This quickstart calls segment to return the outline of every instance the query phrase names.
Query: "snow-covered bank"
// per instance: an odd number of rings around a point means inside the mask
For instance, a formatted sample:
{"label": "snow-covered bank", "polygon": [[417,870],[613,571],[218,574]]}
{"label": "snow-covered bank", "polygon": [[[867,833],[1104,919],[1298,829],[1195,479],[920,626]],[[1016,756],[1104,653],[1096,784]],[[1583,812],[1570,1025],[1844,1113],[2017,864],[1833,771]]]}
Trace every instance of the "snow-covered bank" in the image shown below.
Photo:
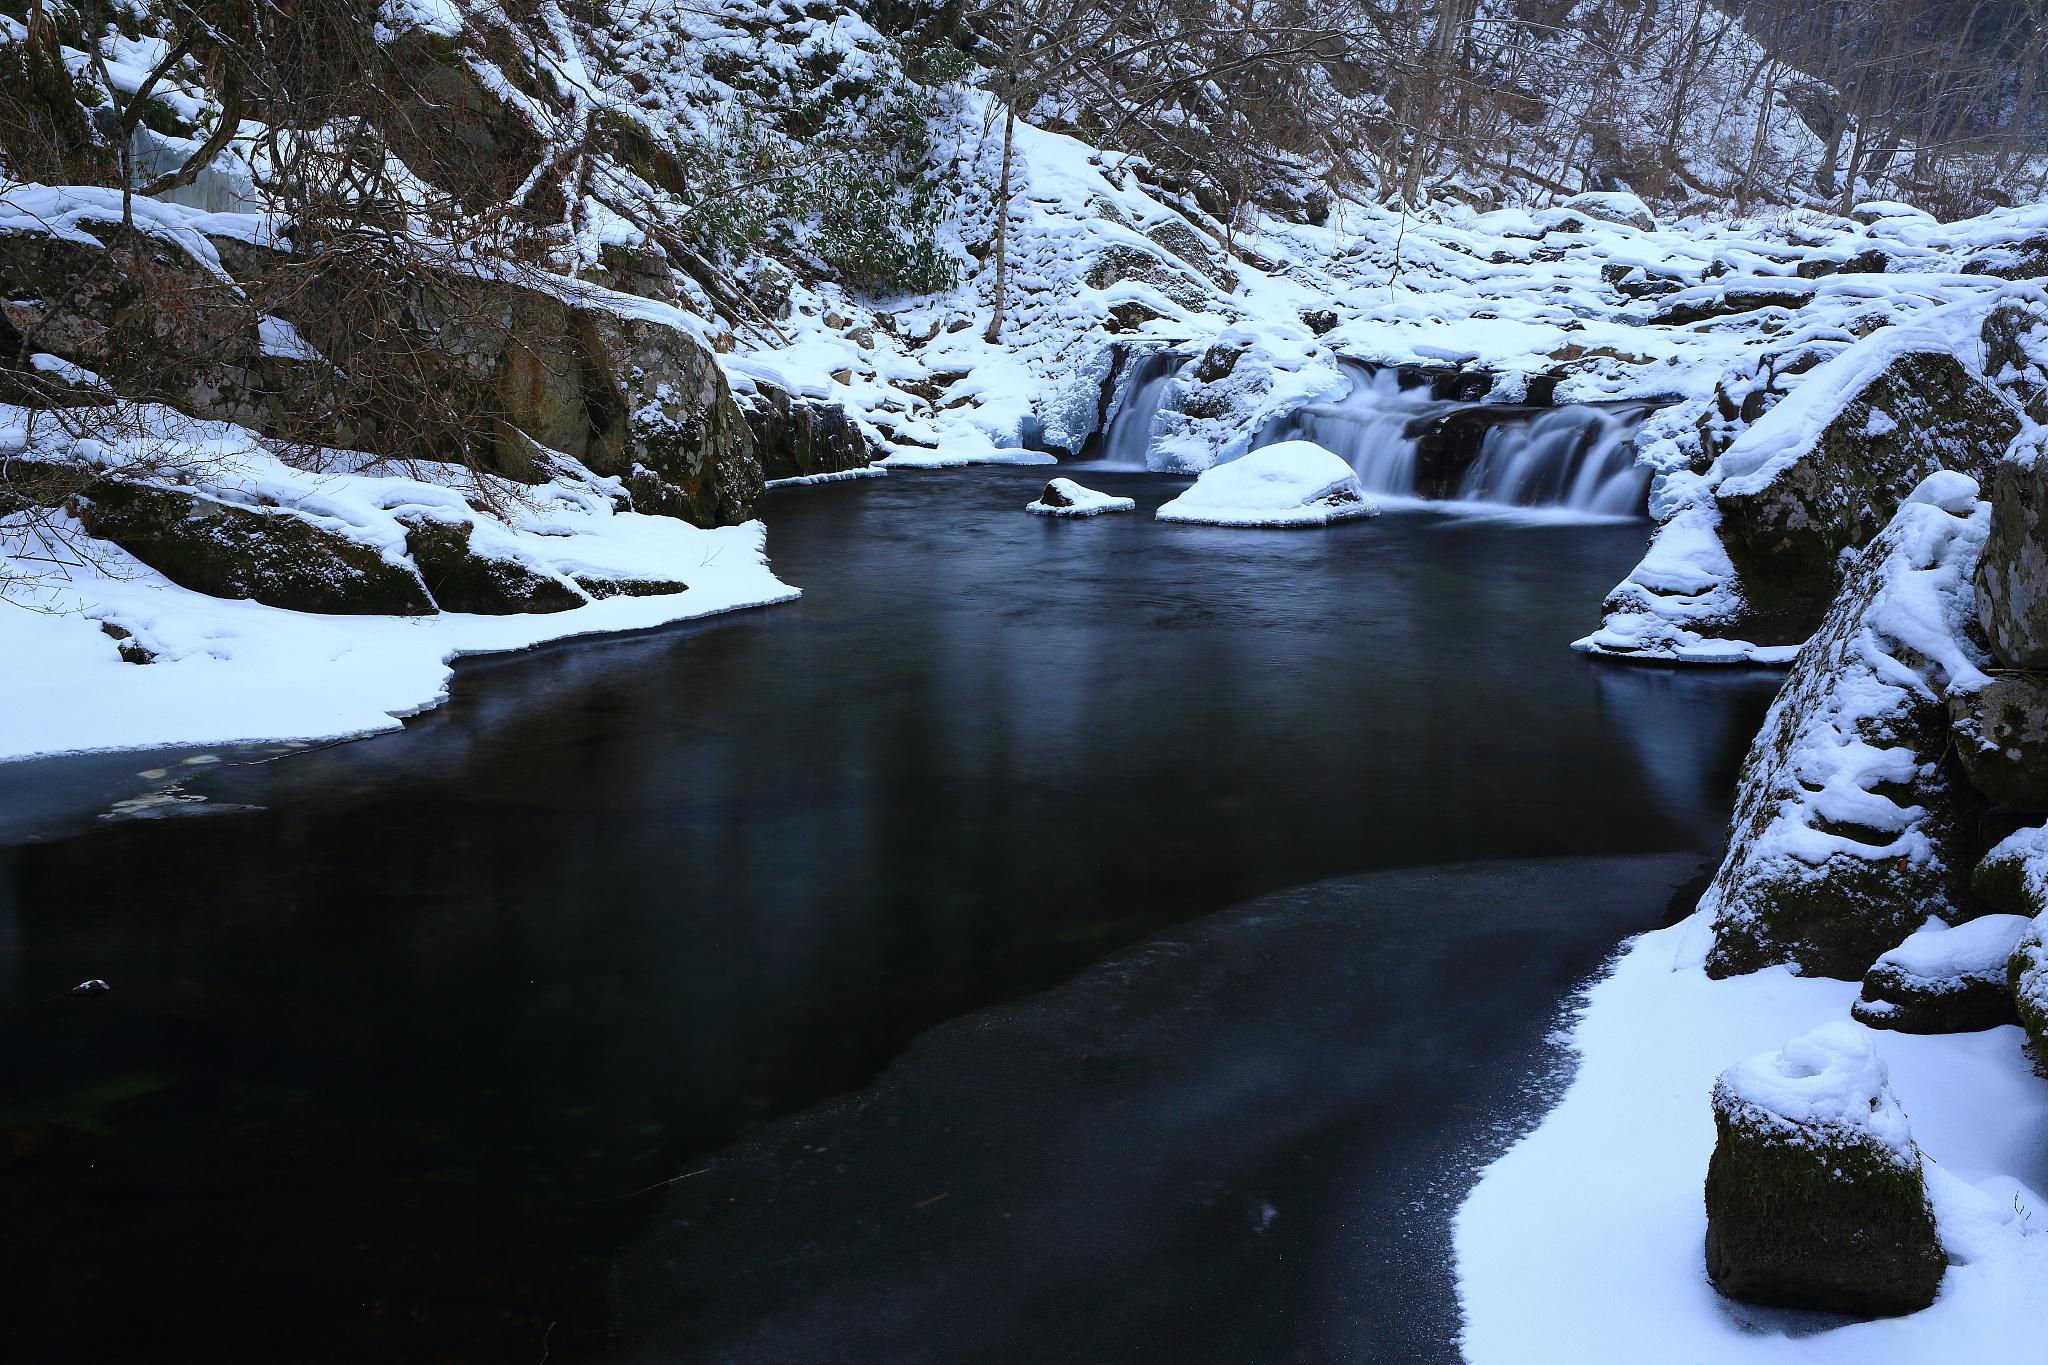
{"label": "snow-covered bank", "polygon": [[[0,660],[0,761],[68,752],[266,740],[323,740],[383,731],[445,699],[454,657],[519,649],[570,637],[636,630],[794,598],[768,566],[761,522],[704,530],[677,519],[616,509],[616,481],[580,474],[526,489],[500,488],[505,520],[476,513],[444,466],[421,465],[412,473],[312,473],[285,464],[231,426],[190,424],[182,448],[205,454],[160,491],[192,514],[319,534],[411,584],[428,571],[420,528],[461,534],[466,566],[481,566],[520,588],[552,594],[551,610],[395,615],[295,610],[183,588],[110,543],[86,539],[69,513],[0,516]],[[253,554],[251,573],[262,566],[260,543],[223,549]]]}
{"label": "snow-covered bank", "polygon": [[1564,1044],[1578,1056],[1578,1071],[1554,1111],[1483,1176],[1456,1218],[1456,1248],[1466,1356],[1475,1365],[1636,1365],[1657,1359],[1707,1365],[1782,1362],[1900,1365],[2020,1359],[2048,1307],[2048,1174],[2038,1135],[2048,1129],[2048,1090],[2031,1074],[2016,1027],[1949,1035],[1873,1034],[1922,1152],[1942,1240],[1955,1260],[1934,1306],[1909,1317],[1860,1323],[1746,1307],[1720,1297],[1708,1282],[1701,1252],[1707,1224],[1701,1185],[1715,1137],[1709,1093],[1724,1067],[1848,1014],[1856,984],[1794,975],[1781,966],[1723,981],[1709,981],[1701,964],[1708,922],[1697,914],[1683,924],[1632,940],[1607,976],[1591,988]]}

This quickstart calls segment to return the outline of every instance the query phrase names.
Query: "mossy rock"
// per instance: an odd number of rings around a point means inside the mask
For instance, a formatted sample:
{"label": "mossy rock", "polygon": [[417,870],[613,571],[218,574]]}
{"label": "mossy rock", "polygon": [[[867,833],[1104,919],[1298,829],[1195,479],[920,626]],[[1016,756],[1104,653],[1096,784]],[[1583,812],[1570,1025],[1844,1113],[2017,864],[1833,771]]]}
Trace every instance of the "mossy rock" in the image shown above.
{"label": "mossy rock", "polygon": [[233,422],[272,434],[306,404],[308,363],[267,355],[261,343],[257,309],[179,247],[152,235],[111,224],[88,224],[104,245],[38,232],[0,232],[0,277],[8,280],[10,307],[19,328],[33,332],[34,347],[93,372],[122,398],[168,404],[202,419]]}
{"label": "mossy rock", "polygon": [[1709,1279],[1727,1297],[1770,1306],[1877,1317],[1917,1312],[1932,1303],[1947,1267],[1920,1172],[1857,1143],[1800,1135],[1724,1110],[1717,1092],[1715,1120],[1717,1140],[1705,1183],[1708,1220],[1705,1251]]}
{"label": "mossy rock", "polygon": [[1905,352],[1845,403],[1808,449],[1759,487],[1717,494],[1721,538],[1737,571],[1740,592],[1748,608],[1743,627],[1759,643],[1796,642],[1818,625],[1839,585],[1841,552],[1867,544],[1888,524],[1904,497],[1928,475],[1945,467],[1987,480],[2021,425],[2013,406],[1944,350]]}
{"label": "mossy rock", "polygon": [[1987,482],[1992,511],[1990,531],[1975,581],[1979,617],[1997,658],[2012,668],[2048,669],[2048,518],[2048,460],[2038,456],[2003,462]]}
{"label": "mossy rock", "polygon": [[376,549],[325,530],[286,511],[257,511],[184,492],[135,484],[99,483],[78,504],[81,521],[90,534],[115,544],[178,585],[216,597],[246,599],[283,609],[325,614],[428,615],[435,607],[412,570],[386,561]]}
{"label": "mossy rock", "polygon": [[883,455],[840,405],[798,397],[778,387],[760,384],[740,405],[766,481],[848,471],[875,463]]}
{"label": "mossy rock", "polygon": [[1240,282],[1237,272],[1229,267],[1220,253],[1205,239],[1190,226],[1178,219],[1167,219],[1143,228],[1145,237],[1200,273],[1225,293],[1235,292]]}
{"label": "mossy rock", "polygon": [[1989,914],[1950,929],[1922,929],[1879,958],[1865,976],[1859,1000],[1852,1006],[1852,1017],[1871,1028],[1918,1034],[1974,1032],[2017,1022],[2007,965],[2026,920],[2012,914]]}
{"label": "mossy rock", "polygon": [[1980,901],[1998,913],[2035,916],[2048,911],[2048,907],[2029,875],[2029,866],[2035,856],[2028,840],[2041,838],[2038,830],[2023,830],[1993,846],[1972,872],[1972,891]]}
{"label": "mossy rock", "polygon": [[622,578],[587,575],[575,575],[574,582],[591,597],[600,600],[618,596],[637,597],[676,595],[688,591],[688,584],[673,580]]}
{"label": "mossy rock", "polygon": [[[1806,974],[1858,981],[1878,958],[1933,916],[1955,924],[1980,912],[1968,876],[1977,861],[1983,803],[1955,760],[1941,668],[1898,643],[1890,613],[1916,609],[1893,598],[1888,587],[1906,574],[1935,585],[1957,611],[1968,598],[1964,567],[1974,560],[1976,522],[1943,508],[1916,503],[1900,512],[1898,527],[1863,550],[1822,626],[1797,659],[1740,772],[1728,852],[1703,902],[1713,909],[1714,942],[1705,963],[1710,976],[1725,977],[1790,963]],[[1856,805],[1816,799],[1827,784],[1862,788]]]}
{"label": "mossy rock", "polygon": [[1892,1316],[1925,1309],[1937,1294],[1947,1263],[1925,1187],[1920,1154],[1866,1033],[1849,1023],[1834,1023],[1787,1043],[1782,1051],[1732,1067],[1717,1080],[1711,1096],[1717,1138],[1705,1181],[1707,1275],[1721,1294],[1750,1303],[1869,1317]]}
{"label": "mossy rock", "polygon": [[1973,787],[1994,805],[2008,810],[2033,813],[2048,812],[2048,681],[2024,674],[2009,673],[1996,676],[1978,688],[1953,691],[1948,702],[1955,731],[1957,756]]}
{"label": "mossy rock", "polygon": [[406,548],[433,598],[442,611],[490,615],[545,614],[570,610],[587,604],[585,598],[558,579],[541,574],[518,562],[478,554],[471,545],[474,528],[469,522],[444,522],[421,516],[400,517],[406,528]]}
{"label": "mossy rock", "polygon": [[2008,965],[2008,977],[2019,1022],[2025,1030],[2039,1061],[2048,1062],[2048,912],[2036,917],[2022,936]]}

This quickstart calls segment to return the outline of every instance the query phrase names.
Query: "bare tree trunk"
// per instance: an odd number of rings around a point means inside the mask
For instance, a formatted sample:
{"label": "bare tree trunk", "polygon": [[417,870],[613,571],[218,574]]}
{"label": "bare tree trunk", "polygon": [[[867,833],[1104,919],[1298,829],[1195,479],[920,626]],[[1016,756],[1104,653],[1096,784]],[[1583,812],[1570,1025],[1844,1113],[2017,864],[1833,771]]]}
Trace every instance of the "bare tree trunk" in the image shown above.
{"label": "bare tree trunk", "polygon": [[1006,107],[1003,150],[996,219],[996,273],[993,316],[984,337],[991,345],[1000,341],[1006,306],[1007,272],[1007,227],[1011,198],[1013,141],[1015,119],[1014,110]]}

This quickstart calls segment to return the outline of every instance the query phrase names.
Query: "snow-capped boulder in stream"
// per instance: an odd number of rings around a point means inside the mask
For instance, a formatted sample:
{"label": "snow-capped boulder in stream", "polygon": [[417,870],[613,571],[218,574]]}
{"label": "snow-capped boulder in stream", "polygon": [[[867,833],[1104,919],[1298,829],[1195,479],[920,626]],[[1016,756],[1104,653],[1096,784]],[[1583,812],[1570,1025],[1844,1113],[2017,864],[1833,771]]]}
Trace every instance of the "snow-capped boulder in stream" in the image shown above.
{"label": "snow-capped boulder in stream", "polygon": [[1206,523],[1220,526],[1289,528],[1322,526],[1341,520],[1374,515],[1380,510],[1365,494],[1354,471],[1341,457],[1309,441],[1289,441],[1266,447],[1205,471],[1187,491],[1160,507],[1156,515],[1161,521]]}
{"label": "snow-capped boulder in stream", "polygon": [[1867,1316],[1889,1316],[1917,1311],[1932,1303],[1947,1267],[1908,1118],[1890,1091],[1888,1071],[1860,1027],[1836,1021],[1723,1073],[1712,1092],[1717,1138],[1706,1179],[1706,1266],[1715,1287],[1729,1297],[1767,1305]]}
{"label": "snow-capped boulder in stream", "polygon": [[1731,412],[1728,419],[1749,421],[1702,474],[1671,470],[1653,504],[1663,522],[1642,562],[1607,598],[1603,628],[1577,644],[1588,653],[1683,662],[1781,662],[1818,626],[1841,585],[1844,552],[1865,545],[1884,528],[1907,493],[1936,470],[1957,470],[1986,481],[2022,424],[2015,405],[1968,366],[1938,329],[1889,328],[1808,370],[1791,391],[1750,420],[1750,411]]}
{"label": "snow-capped boulder in stream", "polygon": [[1025,511],[1040,515],[1065,518],[1088,518],[1108,513],[1131,511],[1137,506],[1134,499],[1106,494],[1083,486],[1069,479],[1059,478],[1048,482],[1037,500],[1025,505]]}
{"label": "snow-capped boulder in stream", "polygon": [[1971,478],[1945,471],[1927,478],[1908,498],[1891,524],[1853,563],[1839,600],[1797,661],[1743,764],[1728,853],[1700,905],[1712,915],[1714,942],[1706,962],[1710,974],[1722,978],[1785,962],[1808,974],[1856,979],[1932,914],[1952,923],[1969,917],[1972,906],[1967,881],[1979,799],[1949,766],[1948,692],[1977,685],[1989,660],[1965,629],[1972,607],[1970,583],[1989,518]]}

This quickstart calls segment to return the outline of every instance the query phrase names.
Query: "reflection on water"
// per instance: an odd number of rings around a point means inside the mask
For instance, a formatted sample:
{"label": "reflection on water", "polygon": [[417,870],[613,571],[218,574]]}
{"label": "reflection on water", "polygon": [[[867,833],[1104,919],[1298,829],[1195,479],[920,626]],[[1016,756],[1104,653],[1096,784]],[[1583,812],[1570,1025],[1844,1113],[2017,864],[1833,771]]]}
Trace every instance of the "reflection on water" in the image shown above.
{"label": "reflection on water", "polygon": [[[1641,526],[1531,527],[1398,513],[1321,532],[1266,534],[1154,523],[1148,513],[1186,481],[1097,476],[1142,502],[1139,515],[1068,524],[1021,514],[1042,475],[996,469],[791,490],[770,500],[771,553],[805,600],[758,614],[463,666],[453,702],[395,735],[268,764],[225,762],[184,789],[261,810],[209,819],[115,823],[0,853],[0,1153],[1,1273],[27,1308],[10,1324],[25,1360],[148,1352],[161,1359],[498,1360],[581,1357],[602,1341],[606,1269],[654,1207],[647,1190],[768,1119],[865,1082],[918,1031],[962,1011],[1045,987],[1146,933],[1273,889],[1368,869],[1484,858],[1696,849],[1719,831],[1734,768],[1770,685],[1696,674],[1636,685],[1567,650],[1606,588],[1641,552]],[[65,994],[88,976],[114,983],[96,1002]]]}

